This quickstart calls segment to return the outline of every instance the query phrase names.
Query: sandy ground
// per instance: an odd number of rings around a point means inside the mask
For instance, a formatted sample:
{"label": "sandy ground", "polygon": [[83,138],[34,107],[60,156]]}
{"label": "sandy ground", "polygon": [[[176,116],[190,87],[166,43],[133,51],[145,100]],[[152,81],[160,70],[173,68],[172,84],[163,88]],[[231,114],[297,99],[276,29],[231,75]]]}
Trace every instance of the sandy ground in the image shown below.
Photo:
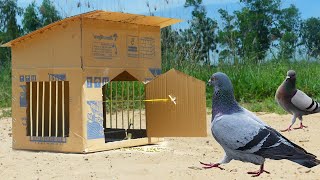
{"label": "sandy ground", "polygon": [[[210,162],[218,162],[223,155],[223,152],[220,146],[212,137],[208,126],[208,136],[204,138],[165,138],[165,141],[157,145],[153,145],[87,154],[72,154],[41,152],[11,150],[11,118],[4,118],[0,120],[0,179],[109,179],[185,179],[248,179],[252,177],[245,173],[250,170],[257,170],[258,166],[249,163],[245,163],[237,161],[232,161],[228,164],[222,166],[226,170],[212,169],[205,170],[200,167],[199,161]],[[273,160],[267,160],[265,165],[267,170],[272,174],[263,174],[255,179],[320,179],[320,165],[311,169],[306,168],[286,160],[277,161]],[[315,115],[310,115],[305,117],[305,125],[310,126],[306,129],[283,133],[287,137],[307,150],[320,157],[320,114]],[[273,114],[257,113],[260,118],[278,130],[286,127],[290,121],[291,115],[279,115]],[[208,115],[207,119],[208,123],[212,115]]]}

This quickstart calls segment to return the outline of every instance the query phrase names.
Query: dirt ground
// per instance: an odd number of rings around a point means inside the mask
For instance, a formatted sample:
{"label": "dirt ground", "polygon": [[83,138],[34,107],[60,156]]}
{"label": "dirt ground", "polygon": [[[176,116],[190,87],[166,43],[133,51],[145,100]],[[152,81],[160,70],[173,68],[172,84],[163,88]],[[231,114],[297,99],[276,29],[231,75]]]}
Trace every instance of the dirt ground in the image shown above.
{"label": "dirt ground", "polygon": [[[0,120],[0,179],[74,179],[172,179],[220,179],[248,179],[252,177],[245,172],[253,170],[257,170],[259,167],[253,164],[236,161],[232,161],[228,164],[222,166],[226,170],[212,169],[202,169],[198,161],[209,162],[218,162],[223,155],[222,147],[212,138],[208,125],[208,136],[204,138],[165,138],[165,141],[157,145],[152,145],[101,152],[83,155],[84,154],[73,154],[42,152],[24,151],[12,150],[11,145],[11,118],[4,118]],[[255,179],[320,179],[320,165],[311,169],[306,168],[286,160],[277,161],[273,160],[266,160],[265,168],[272,174],[263,174]],[[288,138],[320,158],[320,114],[305,116],[305,124],[309,128],[302,130],[295,130],[290,132],[282,133]],[[286,128],[290,121],[291,115],[284,115],[257,113],[259,117],[276,129]],[[208,115],[207,119],[210,124],[211,115]],[[297,122],[294,126],[298,126]]]}

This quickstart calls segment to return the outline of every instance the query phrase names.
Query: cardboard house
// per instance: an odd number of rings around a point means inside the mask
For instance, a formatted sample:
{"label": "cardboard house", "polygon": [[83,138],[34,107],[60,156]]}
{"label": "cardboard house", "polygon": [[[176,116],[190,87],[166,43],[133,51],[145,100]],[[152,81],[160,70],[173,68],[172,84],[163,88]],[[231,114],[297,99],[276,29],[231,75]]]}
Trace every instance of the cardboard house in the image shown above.
{"label": "cardboard house", "polygon": [[98,11],[94,11],[67,18],[49,25],[2,45],[2,47],[11,47],[12,55],[12,114],[13,148],[17,149],[83,153],[156,143],[161,141],[163,137],[197,137],[206,136],[206,116],[205,83],[173,69],[163,74],[161,70],[161,60],[160,29],[180,21],[176,19],[114,12]]}

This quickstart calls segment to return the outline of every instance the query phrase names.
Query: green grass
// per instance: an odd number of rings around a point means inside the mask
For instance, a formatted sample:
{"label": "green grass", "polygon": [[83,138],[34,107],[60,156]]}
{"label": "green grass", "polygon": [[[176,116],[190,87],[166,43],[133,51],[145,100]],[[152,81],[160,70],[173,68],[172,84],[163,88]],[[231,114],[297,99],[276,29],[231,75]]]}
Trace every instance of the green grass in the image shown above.
{"label": "green grass", "polygon": [[[214,66],[203,65],[203,66],[185,61],[183,62],[176,63],[172,61],[163,61],[163,72],[165,72],[172,68],[176,69],[206,82],[214,72],[220,71],[226,73],[230,78],[233,84],[236,99],[242,105],[252,111],[256,111],[273,112],[281,114],[285,113],[274,100],[274,95],[278,86],[281,84],[285,77],[288,70],[293,68],[297,73],[297,88],[298,88],[315,99],[320,100],[320,62],[311,62],[303,61],[288,63],[282,63],[270,62],[259,65],[250,64],[234,66],[230,65],[219,65],[218,67]],[[0,108],[9,107],[11,106],[11,72],[10,65],[8,65],[0,71]],[[213,88],[208,85],[206,90],[207,106],[211,108],[211,101]],[[134,99],[139,99],[139,87],[137,83],[135,83],[135,95]],[[129,84],[130,92],[129,99],[133,99],[132,90],[132,84],[125,83],[125,90]],[[113,92],[117,91],[120,96],[121,92],[120,84],[116,91],[113,85]],[[138,108],[138,103],[135,103],[135,107]],[[115,94],[113,94],[113,99],[115,99]],[[126,98],[128,96],[124,93]]]}
{"label": "green grass", "polygon": [[0,119],[7,117],[11,117],[11,109],[2,109],[4,110],[0,110]]}
{"label": "green grass", "polygon": [[[284,79],[288,70],[291,69],[295,70],[297,74],[297,88],[303,91],[307,94],[315,99],[320,100],[320,62],[311,62],[303,61],[288,63],[274,63],[273,61],[259,65],[250,64],[234,66],[230,65],[222,65],[217,67],[209,66],[204,66],[188,64],[188,61],[178,65],[174,65],[170,62],[170,66],[165,66],[165,71],[171,68],[174,68],[204,81],[207,82],[212,74],[218,71],[226,73],[230,78],[233,84],[236,100],[252,111],[260,111],[281,113],[285,113],[277,104],[274,99],[275,92]],[[212,87],[207,86],[207,107],[211,106],[211,100],[213,89]]]}
{"label": "green grass", "polygon": [[0,108],[9,107],[11,107],[11,93],[12,95],[11,86],[11,68],[10,64],[5,64],[4,66],[0,67]]}

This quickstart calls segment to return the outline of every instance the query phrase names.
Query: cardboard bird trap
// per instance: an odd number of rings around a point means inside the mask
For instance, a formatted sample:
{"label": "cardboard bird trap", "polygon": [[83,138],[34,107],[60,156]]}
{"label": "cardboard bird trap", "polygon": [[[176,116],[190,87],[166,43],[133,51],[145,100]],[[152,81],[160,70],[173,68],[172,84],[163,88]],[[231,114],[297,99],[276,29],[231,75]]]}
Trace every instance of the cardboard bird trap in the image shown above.
{"label": "cardboard bird trap", "polygon": [[161,75],[161,58],[160,29],[180,21],[176,19],[101,11],[95,11],[63,19],[3,45],[12,49],[12,83],[13,149],[20,149],[84,153],[150,144],[161,141],[161,137],[195,137],[206,136],[206,116],[205,83],[173,69]]}

